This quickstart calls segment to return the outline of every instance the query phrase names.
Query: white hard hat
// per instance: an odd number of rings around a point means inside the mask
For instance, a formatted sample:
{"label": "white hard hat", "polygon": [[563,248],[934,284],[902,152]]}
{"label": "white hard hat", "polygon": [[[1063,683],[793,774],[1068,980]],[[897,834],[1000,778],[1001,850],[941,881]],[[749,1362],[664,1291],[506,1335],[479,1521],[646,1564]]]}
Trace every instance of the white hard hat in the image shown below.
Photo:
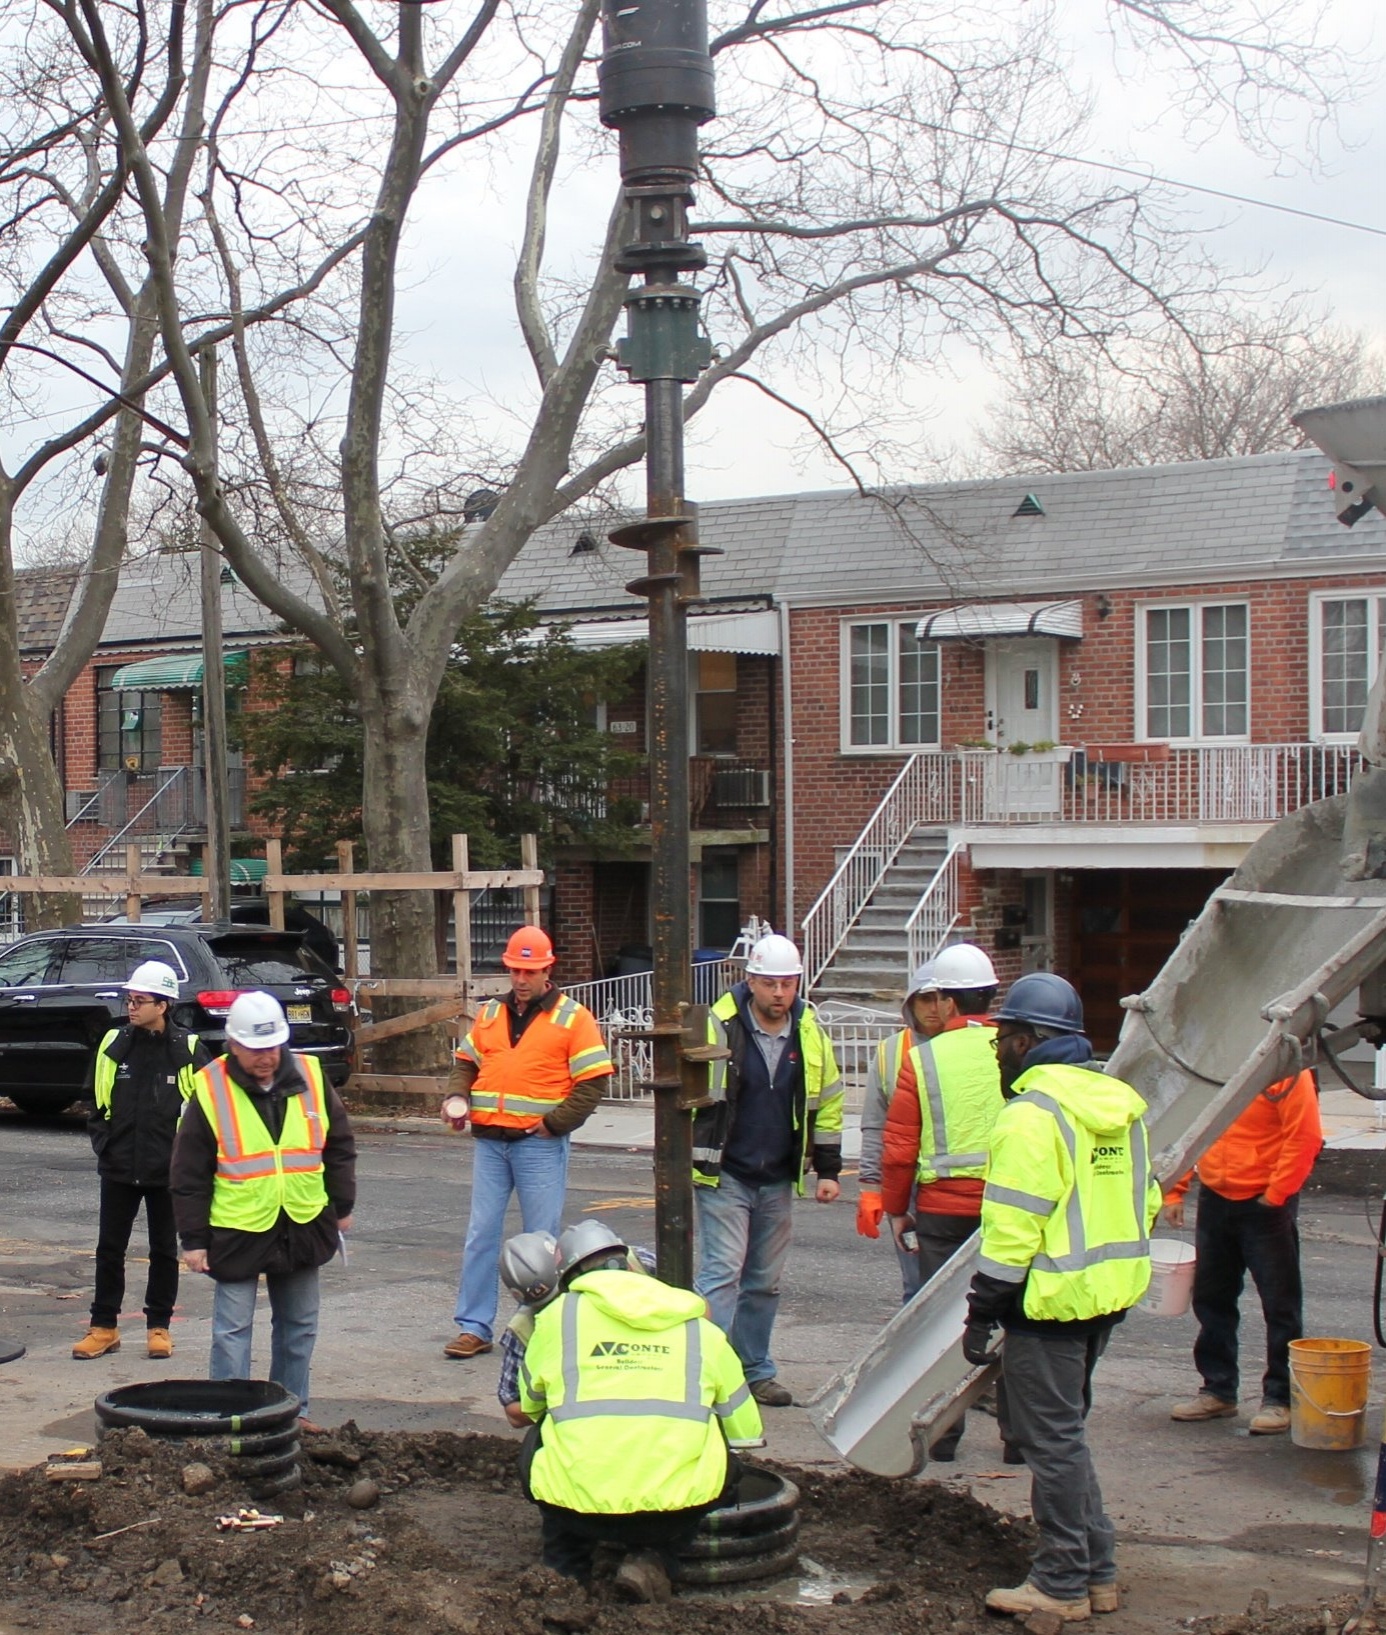
{"label": "white hard hat", "polygon": [[180,984],[178,976],[168,964],[155,960],[149,960],[138,965],[123,986],[125,991],[146,994],[173,1002],[179,999]]}
{"label": "white hard hat", "polygon": [[925,990],[958,991],[983,989],[998,986],[998,981],[992,962],[982,949],[970,943],[957,943],[944,948],[935,957]]}
{"label": "white hard hat", "polygon": [[283,1009],[274,997],[258,990],[239,994],[227,1014],[225,1031],[229,1039],[249,1049],[266,1049],[282,1045],[290,1038],[290,1031]]}
{"label": "white hard hat", "polygon": [[756,975],[774,978],[802,976],[803,967],[799,950],[789,938],[772,932],[758,941],[751,950],[745,967],[747,975]]}

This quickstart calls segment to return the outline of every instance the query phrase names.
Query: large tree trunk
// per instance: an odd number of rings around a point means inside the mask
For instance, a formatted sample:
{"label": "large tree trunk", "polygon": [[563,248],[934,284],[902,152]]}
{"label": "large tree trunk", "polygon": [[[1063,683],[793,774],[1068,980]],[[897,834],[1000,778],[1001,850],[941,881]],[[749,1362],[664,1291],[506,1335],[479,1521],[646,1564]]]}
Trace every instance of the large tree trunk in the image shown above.
{"label": "large tree trunk", "polygon": [[[362,817],[370,870],[422,872],[432,869],[426,760],[428,710],[417,700],[383,702],[376,698],[364,710],[364,780]],[[431,977],[438,973],[433,895],[427,891],[371,894],[371,969],[394,978]],[[398,1073],[432,1073],[446,1067],[441,1029],[426,1029],[383,1043],[376,1052],[375,1071]],[[371,1007],[377,1019],[419,1008],[425,999],[381,1000]]]}

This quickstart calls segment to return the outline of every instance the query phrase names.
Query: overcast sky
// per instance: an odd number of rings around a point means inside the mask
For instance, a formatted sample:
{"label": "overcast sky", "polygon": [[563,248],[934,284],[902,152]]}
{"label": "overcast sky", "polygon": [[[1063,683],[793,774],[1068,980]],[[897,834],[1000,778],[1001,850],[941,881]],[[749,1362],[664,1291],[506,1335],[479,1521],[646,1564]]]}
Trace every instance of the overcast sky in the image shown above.
{"label": "overcast sky", "polygon": [[[1337,323],[1386,342],[1386,250],[1382,178],[1386,176],[1385,29],[1375,25],[1371,0],[1328,0],[1328,23],[1357,46],[1359,100],[1341,111],[1342,140],[1327,135],[1317,166],[1300,141],[1290,137],[1281,160],[1251,153],[1229,131],[1194,140],[1170,109],[1168,84],[1139,72],[1118,77],[1109,41],[1100,33],[1105,0],[1062,0],[1079,76],[1089,81],[1097,108],[1093,139],[1083,156],[1131,165],[1163,177],[1376,227],[1378,235],[1309,221],[1266,208],[1185,195],[1189,221],[1207,233],[1209,249],[1233,272],[1261,270],[1270,281],[1315,292]],[[412,231],[412,288],[402,304],[408,352],[470,387],[514,404],[521,362],[514,344],[514,314],[508,298],[513,228],[491,205],[471,211],[465,198],[440,203],[436,192],[424,205]],[[704,499],[843,486],[846,474],[805,437],[800,422],[750,388],[731,381],[690,431],[688,492]],[[995,383],[966,353],[922,360],[910,395],[940,456],[967,464],[971,428],[985,417]],[[588,224],[604,220],[615,178],[589,172],[568,183],[555,203],[553,240],[587,238]]]}

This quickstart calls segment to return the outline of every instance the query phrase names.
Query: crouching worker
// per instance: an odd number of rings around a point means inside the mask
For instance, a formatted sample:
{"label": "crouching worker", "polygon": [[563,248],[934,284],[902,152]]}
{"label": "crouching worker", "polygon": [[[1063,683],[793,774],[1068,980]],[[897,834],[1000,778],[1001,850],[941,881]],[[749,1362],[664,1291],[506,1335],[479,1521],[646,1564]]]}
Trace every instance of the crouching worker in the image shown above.
{"label": "crouching worker", "polygon": [[630,1270],[629,1248],[601,1223],[588,1220],[568,1229],[559,1241],[560,1296],[538,1312],[520,1367],[520,1409],[535,1424],[521,1454],[524,1489],[541,1511],[544,1564],[579,1581],[590,1579],[596,1545],[605,1542],[637,1553],[618,1569],[617,1587],[641,1601],[667,1598],[675,1560],[732,1480],[735,1466],[727,1444],[756,1442],[762,1421],[726,1335],[706,1318],[702,1297]]}
{"label": "crouching worker", "polygon": [[496,1394],[510,1424],[520,1430],[532,1424],[520,1405],[520,1369],[539,1312],[559,1294],[558,1243],[550,1233],[539,1231],[518,1233],[504,1243],[499,1261],[500,1278],[520,1303],[502,1332],[500,1343],[500,1371]]}

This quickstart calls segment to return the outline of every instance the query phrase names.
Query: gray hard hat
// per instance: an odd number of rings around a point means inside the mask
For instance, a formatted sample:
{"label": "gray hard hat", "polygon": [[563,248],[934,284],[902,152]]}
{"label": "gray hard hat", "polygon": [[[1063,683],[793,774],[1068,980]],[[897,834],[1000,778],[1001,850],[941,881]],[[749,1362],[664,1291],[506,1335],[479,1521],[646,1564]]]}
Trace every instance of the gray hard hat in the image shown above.
{"label": "gray hard hat", "polygon": [[558,1250],[557,1242],[549,1232],[531,1231],[517,1234],[505,1242],[501,1252],[499,1267],[502,1281],[523,1302],[530,1305],[541,1304],[557,1291],[559,1279]]}
{"label": "gray hard hat", "polygon": [[557,1263],[560,1275],[565,1282],[580,1272],[584,1263],[598,1256],[629,1256],[629,1246],[604,1223],[590,1219],[583,1219],[562,1231],[557,1246]]}

